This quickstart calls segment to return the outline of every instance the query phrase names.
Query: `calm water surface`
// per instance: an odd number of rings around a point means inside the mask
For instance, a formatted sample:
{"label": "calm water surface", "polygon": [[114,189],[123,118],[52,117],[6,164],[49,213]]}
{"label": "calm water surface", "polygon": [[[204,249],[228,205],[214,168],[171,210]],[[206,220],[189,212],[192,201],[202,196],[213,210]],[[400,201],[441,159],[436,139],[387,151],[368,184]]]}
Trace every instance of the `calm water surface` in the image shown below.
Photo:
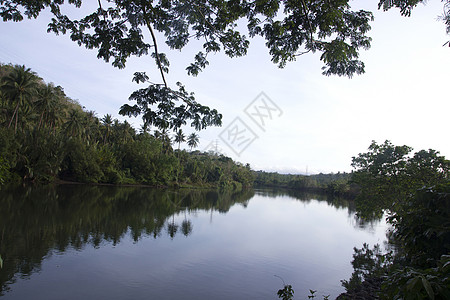
{"label": "calm water surface", "polygon": [[349,278],[352,272],[351,261],[354,247],[361,247],[363,242],[383,244],[386,226],[384,221],[360,223],[348,203],[315,195],[261,190],[222,194],[213,192],[183,190],[179,191],[162,191],[146,188],[67,186],[9,189],[0,191],[0,253],[4,264],[0,271],[0,299],[7,299],[277,299],[276,293],[283,285],[277,274],[294,287],[296,299],[306,299],[310,289],[316,289],[318,295],[330,295],[333,300],[342,290],[340,280]]}

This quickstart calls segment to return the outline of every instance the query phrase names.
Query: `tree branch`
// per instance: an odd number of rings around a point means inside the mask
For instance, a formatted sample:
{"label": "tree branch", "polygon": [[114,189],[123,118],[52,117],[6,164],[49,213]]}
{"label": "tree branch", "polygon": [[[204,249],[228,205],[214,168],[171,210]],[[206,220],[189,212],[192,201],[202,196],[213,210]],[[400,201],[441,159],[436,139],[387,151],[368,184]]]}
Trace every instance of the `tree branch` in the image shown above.
{"label": "tree branch", "polygon": [[151,34],[155,50],[156,62],[157,60],[158,68],[159,68],[162,79],[166,88],[168,87],[165,77],[161,62],[159,56],[157,44],[155,35],[148,17],[147,12],[145,8],[145,4],[141,2],[141,4],[143,12],[144,19],[147,26]]}
{"label": "tree branch", "polygon": [[304,9],[305,16],[307,20],[310,30],[310,42],[312,43],[314,39],[313,36],[313,31],[311,23],[309,19],[307,6],[306,5],[304,1],[305,0],[301,0],[303,11]]}
{"label": "tree branch", "polygon": [[295,56],[300,56],[308,53],[312,50],[310,49],[306,51],[304,51],[294,55]]}
{"label": "tree branch", "polygon": [[101,0],[98,0],[99,7],[101,11],[105,22],[106,22],[106,17],[103,9],[101,4]]}
{"label": "tree branch", "polygon": [[201,16],[203,19],[210,27],[213,31],[213,34],[220,38],[222,36],[217,32],[219,32],[214,26],[214,25],[209,22],[206,18],[204,14],[200,11],[199,7],[196,3],[192,3],[197,11]]}

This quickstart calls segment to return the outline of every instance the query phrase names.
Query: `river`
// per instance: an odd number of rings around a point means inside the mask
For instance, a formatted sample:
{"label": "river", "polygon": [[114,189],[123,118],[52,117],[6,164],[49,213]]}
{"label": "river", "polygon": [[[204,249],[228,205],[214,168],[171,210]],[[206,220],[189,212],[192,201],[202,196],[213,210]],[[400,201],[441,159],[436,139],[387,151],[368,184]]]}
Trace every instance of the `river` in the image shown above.
{"label": "river", "polygon": [[383,219],[364,223],[356,217],[351,202],[340,199],[329,199],[325,196],[290,191],[250,190],[237,193],[195,190],[159,190],[142,187],[124,187],[69,185],[60,186],[4,188],[0,192],[0,254],[3,262],[0,271],[0,299],[243,299],[277,299],[277,290],[283,287],[283,281],[295,290],[295,299],[306,299],[310,289],[317,290],[318,300],[325,294],[333,299],[343,291],[340,280],[349,278],[352,272],[351,261],[354,247],[362,247],[363,243],[384,245],[386,225]]}

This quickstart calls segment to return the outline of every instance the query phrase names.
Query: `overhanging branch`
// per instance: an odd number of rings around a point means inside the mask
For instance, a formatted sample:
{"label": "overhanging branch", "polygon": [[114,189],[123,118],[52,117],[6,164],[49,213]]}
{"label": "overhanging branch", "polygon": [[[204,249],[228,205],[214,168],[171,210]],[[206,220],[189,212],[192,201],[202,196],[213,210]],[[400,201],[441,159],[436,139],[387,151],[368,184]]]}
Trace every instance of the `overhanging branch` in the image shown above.
{"label": "overhanging branch", "polygon": [[158,67],[159,68],[162,79],[166,88],[168,87],[165,77],[161,62],[159,56],[159,54],[157,44],[156,37],[153,30],[145,8],[145,4],[141,2],[143,13],[144,19],[147,26],[151,34],[154,46],[156,59]]}

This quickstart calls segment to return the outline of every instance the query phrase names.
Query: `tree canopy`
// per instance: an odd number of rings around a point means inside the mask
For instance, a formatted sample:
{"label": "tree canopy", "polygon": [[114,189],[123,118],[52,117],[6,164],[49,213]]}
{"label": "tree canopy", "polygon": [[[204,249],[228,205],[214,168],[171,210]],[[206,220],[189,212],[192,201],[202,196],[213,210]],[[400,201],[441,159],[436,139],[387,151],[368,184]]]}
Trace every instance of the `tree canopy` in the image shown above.
{"label": "tree canopy", "polygon": [[356,169],[352,174],[352,182],[357,184],[361,188],[360,193],[357,198],[357,205],[360,212],[361,216],[366,217],[365,212],[381,214],[384,209],[395,210],[397,205],[420,188],[438,185],[448,183],[450,176],[450,161],[433,149],[419,151],[410,156],[412,148],[406,145],[400,146],[393,145],[390,141],[386,140],[383,144],[378,144],[373,140],[366,153],[361,153],[357,156],[352,158],[352,166]]}
{"label": "tree canopy", "polygon": [[[88,111],[77,102],[66,96],[62,87],[47,83],[26,66],[0,64],[0,185],[17,182],[48,182],[64,180],[93,183],[128,184],[145,184],[155,186],[187,186],[191,185],[237,189],[253,185],[253,179],[250,168],[223,156],[198,152],[189,152],[180,149],[180,144],[188,140],[180,128],[175,139],[178,144],[178,151],[174,152],[171,145],[172,139],[167,128],[146,130],[139,133],[126,121],[121,122],[108,114],[101,118],[97,117],[95,111]],[[192,133],[188,145],[192,149],[199,144],[199,135]]]}
{"label": "tree canopy", "polygon": [[[223,51],[229,58],[246,55],[251,39],[257,36],[264,38],[273,62],[282,67],[304,54],[318,52],[323,63],[323,75],[351,76],[364,73],[364,64],[359,58],[360,49],[370,49],[371,39],[367,34],[371,28],[369,22],[373,20],[372,12],[364,10],[352,10],[348,0],[261,0],[257,1],[237,0],[195,1],[187,0],[175,1],[165,0],[153,1],[131,0],[98,0],[98,6],[79,20],[63,13],[69,4],[81,9],[83,0],[38,0],[32,1],[0,0],[0,17],[5,21],[21,21],[24,17],[37,18],[44,9],[49,8],[53,16],[46,31],[58,34],[69,34],[73,41],[90,49],[98,49],[98,57],[118,68],[124,68],[129,57],[151,54],[161,75],[160,83],[151,82],[144,72],[136,72],[135,82],[147,82],[150,86],[132,94],[129,100],[137,102],[134,106],[126,105],[121,108],[120,114],[131,116],[142,115],[145,123],[175,130],[191,119],[191,125],[199,130],[212,125],[220,125],[222,116],[217,112],[195,102],[195,98],[177,82],[178,90],[171,88],[165,77],[170,65],[167,56],[158,49],[158,38],[163,38],[170,49],[181,50],[192,40],[203,41],[202,48],[186,68],[187,74],[195,76],[208,65],[208,54]],[[402,15],[409,16],[412,9],[425,0],[379,0],[379,7],[385,10],[395,7],[399,8]],[[443,19],[449,31],[450,21],[447,13],[450,9],[450,1],[446,0]],[[174,116],[166,121],[162,121],[166,116]]]}

